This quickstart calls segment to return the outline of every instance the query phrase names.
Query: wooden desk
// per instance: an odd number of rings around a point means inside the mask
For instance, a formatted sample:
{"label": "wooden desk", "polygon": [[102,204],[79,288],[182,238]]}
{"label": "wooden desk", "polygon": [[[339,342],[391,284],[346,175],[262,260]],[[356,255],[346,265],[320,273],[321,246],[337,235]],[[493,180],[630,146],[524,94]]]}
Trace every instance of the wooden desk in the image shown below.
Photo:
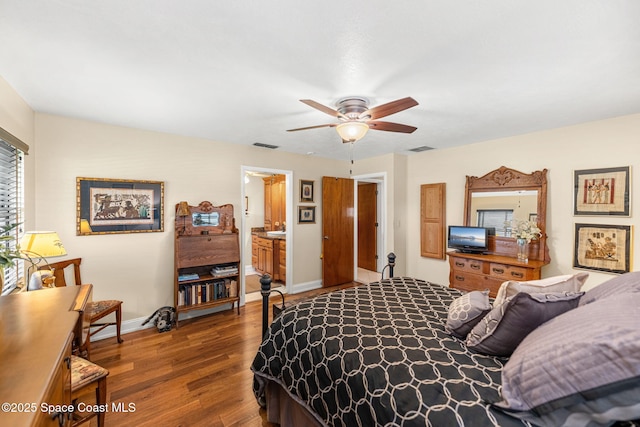
{"label": "wooden desk", "polygon": [[[71,404],[71,381],[69,363],[74,335],[82,335],[83,323],[79,318],[79,311],[84,312],[84,307],[91,298],[92,285],[83,285],[46,289],[9,295],[0,298],[0,403],[8,403],[13,405],[0,411],[0,425],[29,426],[58,426],[58,420],[52,418],[61,406]],[[47,413],[50,405],[61,405],[52,409],[52,413]],[[70,425],[69,421],[65,418],[65,425]]]}

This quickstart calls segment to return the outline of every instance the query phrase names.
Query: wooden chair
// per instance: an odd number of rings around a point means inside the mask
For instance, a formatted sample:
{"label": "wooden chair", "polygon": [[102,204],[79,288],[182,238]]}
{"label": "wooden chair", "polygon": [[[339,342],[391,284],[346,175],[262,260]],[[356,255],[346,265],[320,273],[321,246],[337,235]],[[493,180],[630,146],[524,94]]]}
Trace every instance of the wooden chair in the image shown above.
{"label": "wooden chair", "polygon": [[[121,332],[121,311],[122,301],[116,300],[102,300],[88,303],[86,309],[90,316],[90,322],[91,328],[98,328],[93,330],[88,334],[91,336],[107,327],[115,324],[118,343],[122,343]],[[68,285],[65,276],[65,268],[73,266],[74,284],[78,285],[82,284],[80,270],[81,258],[75,258],[53,263],[51,263],[46,266],[41,266],[39,270],[51,269],[55,277],[54,283],[56,287],[63,287]],[[115,322],[102,322],[98,323],[98,321],[111,313],[115,313]]]}
{"label": "wooden chair", "polygon": [[78,408],[78,401],[84,397],[88,396],[88,392],[94,391],[95,399],[95,403],[89,402],[82,408],[89,409],[96,409],[96,411],[88,412],[74,412],[72,426],[76,426],[85,422],[94,417],[97,417],[97,423],[98,427],[104,426],[104,422],[106,410],[107,384],[107,378],[109,371],[104,368],[78,356],[71,355],[71,385],[72,401],[74,408]]}

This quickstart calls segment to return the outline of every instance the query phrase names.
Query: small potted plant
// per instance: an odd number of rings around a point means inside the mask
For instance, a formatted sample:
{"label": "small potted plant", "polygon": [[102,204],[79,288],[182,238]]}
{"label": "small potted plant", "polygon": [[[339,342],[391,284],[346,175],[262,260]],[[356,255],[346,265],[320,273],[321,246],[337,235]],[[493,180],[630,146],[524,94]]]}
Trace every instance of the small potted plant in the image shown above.
{"label": "small potted plant", "polygon": [[14,240],[14,236],[10,233],[20,224],[12,224],[1,227],[0,231],[0,290],[4,289],[4,269],[13,266],[15,262],[15,260],[21,258],[21,254],[18,247],[12,248],[10,244],[10,241]]}

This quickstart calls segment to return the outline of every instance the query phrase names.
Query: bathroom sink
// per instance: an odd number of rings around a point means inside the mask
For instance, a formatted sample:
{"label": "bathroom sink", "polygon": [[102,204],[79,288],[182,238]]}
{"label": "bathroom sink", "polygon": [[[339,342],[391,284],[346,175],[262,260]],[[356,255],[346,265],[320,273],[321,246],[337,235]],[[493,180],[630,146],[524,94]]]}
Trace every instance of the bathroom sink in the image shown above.
{"label": "bathroom sink", "polygon": [[267,235],[270,236],[282,236],[286,235],[286,231],[267,231]]}

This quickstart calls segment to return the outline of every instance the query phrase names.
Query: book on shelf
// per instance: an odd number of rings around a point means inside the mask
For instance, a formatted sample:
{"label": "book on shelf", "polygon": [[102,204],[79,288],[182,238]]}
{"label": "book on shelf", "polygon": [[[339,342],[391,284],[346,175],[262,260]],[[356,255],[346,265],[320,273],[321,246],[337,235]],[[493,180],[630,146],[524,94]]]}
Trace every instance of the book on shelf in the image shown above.
{"label": "book on shelf", "polygon": [[237,281],[228,279],[220,279],[212,282],[188,284],[180,285],[178,293],[178,306],[190,306],[218,300],[237,296]]}
{"label": "book on shelf", "polygon": [[211,270],[211,274],[215,277],[225,276],[230,275],[237,274],[238,272],[238,267],[236,266],[224,266],[222,267],[215,267]]}
{"label": "book on shelf", "polygon": [[199,279],[199,275],[196,273],[189,273],[185,274],[180,274],[178,277],[178,281],[198,280]]}

